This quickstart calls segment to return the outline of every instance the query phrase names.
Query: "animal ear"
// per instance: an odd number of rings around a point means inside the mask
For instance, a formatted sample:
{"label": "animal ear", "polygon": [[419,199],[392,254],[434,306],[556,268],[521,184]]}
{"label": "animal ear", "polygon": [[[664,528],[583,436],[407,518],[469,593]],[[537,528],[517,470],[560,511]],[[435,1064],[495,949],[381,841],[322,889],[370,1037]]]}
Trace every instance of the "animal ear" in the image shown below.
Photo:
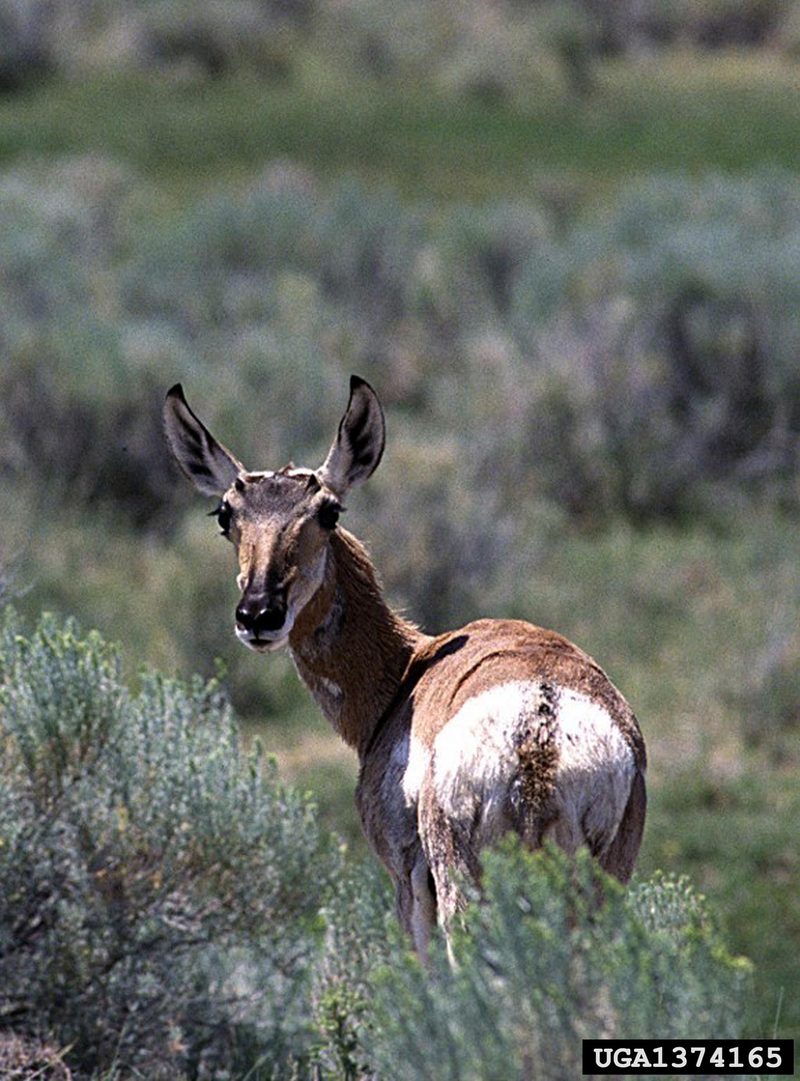
{"label": "animal ear", "polygon": [[341,498],[351,486],[367,479],[377,467],[381,459],[385,443],[385,423],[383,411],[376,393],[366,381],[353,374],[350,381],[350,397],[347,409],[339,425],[337,435],[318,474],[322,483]]}
{"label": "animal ear", "polygon": [[236,458],[213,437],[189,407],[180,384],[176,384],[168,391],[163,410],[164,427],[168,444],[181,470],[200,492],[205,495],[221,496],[232,484],[243,468]]}

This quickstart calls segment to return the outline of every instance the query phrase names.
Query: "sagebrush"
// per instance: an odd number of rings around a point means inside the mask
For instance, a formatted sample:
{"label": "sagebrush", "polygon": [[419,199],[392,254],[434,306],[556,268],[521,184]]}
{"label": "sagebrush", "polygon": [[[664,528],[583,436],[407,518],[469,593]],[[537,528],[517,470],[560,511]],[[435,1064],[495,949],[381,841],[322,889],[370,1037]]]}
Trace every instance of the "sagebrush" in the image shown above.
{"label": "sagebrush", "polygon": [[47,1031],[60,1046],[70,1045],[70,1059],[81,1074],[116,1065],[154,1077],[228,1068],[255,1044],[270,1043],[277,1063],[302,1020],[293,1007],[313,949],[318,910],[340,873],[338,848],[320,830],[305,799],[281,787],[259,759],[241,754],[233,721],[216,685],[198,681],[186,686],[147,672],[134,694],[121,683],[117,651],[92,634],[81,638],[73,624],[44,618],[31,636],[23,636],[13,615],[5,620],[0,641],[0,728],[3,771],[0,781],[0,953],[3,973],[0,1010],[24,1036]]}
{"label": "sagebrush", "polygon": [[[0,414],[4,443],[0,464],[17,477],[40,476],[51,494],[111,508],[147,532],[167,528],[174,496],[157,421],[165,370],[184,373],[210,408],[212,421],[252,461],[318,452],[330,425],[333,393],[347,371],[363,371],[386,398],[413,409],[416,439],[453,471],[453,483],[473,496],[473,537],[489,542],[521,494],[595,525],[621,515],[639,525],[719,514],[755,500],[797,510],[800,451],[800,379],[797,371],[800,205],[793,176],[773,170],[745,178],[652,178],[632,183],[592,222],[576,217],[564,228],[535,200],[435,213],[348,179],[323,190],[303,171],[274,166],[241,197],[216,196],[155,227],[129,224],[129,209],[140,182],[111,163],[90,158],[48,172],[15,171],[0,181],[0,204],[6,224],[0,246],[4,368]],[[424,471],[413,470],[407,484],[415,499],[426,500]],[[241,407],[255,396],[270,414]],[[437,593],[426,581],[420,595]]]}
{"label": "sagebrush", "polygon": [[657,877],[626,892],[604,879],[605,904],[596,906],[597,873],[586,858],[573,864],[556,851],[534,857],[512,844],[487,858],[483,899],[474,898],[456,942],[457,970],[451,970],[440,943],[426,973],[393,923],[387,885],[375,870],[346,861],[337,840],[320,829],[308,800],[280,785],[268,763],[241,753],[232,717],[216,683],[180,684],[147,672],[134,692],[120,680],[118,652],[95,634],[81,635],[74,624],[44,617],[30,634],[8,613],[0,637],[0,963],[0,1015],[17,1046],[37,1047],[43,1036],[79,1079],[109,1070],[155,1078],[237,1077],[330,1079],[556,1078],[574,1076],[582,1035],[681,1034],[716,1036],[737,1032],[750,966],[729,956],[703,902],[684,881]]}

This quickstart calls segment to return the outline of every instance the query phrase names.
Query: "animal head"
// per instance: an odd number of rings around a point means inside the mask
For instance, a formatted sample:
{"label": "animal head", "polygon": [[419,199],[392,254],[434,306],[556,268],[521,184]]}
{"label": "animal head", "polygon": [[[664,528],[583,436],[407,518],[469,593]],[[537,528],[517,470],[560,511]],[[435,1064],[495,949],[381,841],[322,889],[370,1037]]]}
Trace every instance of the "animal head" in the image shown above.
{"label": "animal head", "polygon": [[216,440],[190,408],[179,384],[169,390],[163,411],[167,441],[181,470],[202,494],[219,499],[215,512],[222,533],[235,546],[239,567],[237,582],[241,594],[235,612],[235,629],[239,640],[256,651],[275,650],[286,643],[297,618],[323,583],[328,546],[349,488],[366,480],[376,470],[384,450],[385,424],[381,405],[373,389],[362,378],[351,376],[349,402],[327,456],[319,469],[287,467],[274,471],[249,472],[229,450]]}

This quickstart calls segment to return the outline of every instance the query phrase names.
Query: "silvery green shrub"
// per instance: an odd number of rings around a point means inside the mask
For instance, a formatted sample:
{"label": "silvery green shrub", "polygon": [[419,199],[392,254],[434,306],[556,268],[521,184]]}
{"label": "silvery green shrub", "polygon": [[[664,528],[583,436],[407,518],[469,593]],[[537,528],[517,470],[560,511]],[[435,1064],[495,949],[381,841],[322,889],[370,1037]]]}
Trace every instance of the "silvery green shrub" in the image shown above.
{"label": "silvery green shrub", "polygon": [[554,850],[532,856],[513,842],[486,856],[482,895],[473,899],[454,938],[455,969],[439,940],[434,941],[429,971],[422,968],[391,917],[388,884],[375,866],[346,865],[335,841],[321,833],[307,800],[279,784],[269,766],[244,752],[218,684],[196,680],[187,685],[145,672],[135,692],[123,685],[117,648],[46,615],[29,635],[9,610],[0,632],[0,1011],[10,1031],[68,1049],[66,1062],[79,1078],[107,1071],[137,1072],[149,1078],[216,1077],[328,1081],[565,1078],[579,1072],[580,1040],[588,1036],[735,1036],[748,983],[749,963],[729,956],[701,897],[683,880],[657,876],[623,890],[580,857],[574,864]]}
{"label": "silvery green shrub", "polygon": [[307,800],[279,785],[271,768],[240,750],[237,732],[218,686],[197,680],[186,685],[146,672],[135,694],[121,682],[118,652],[93,633],[82,638],[74,624],[44,617],[31,635],[24,634],[13,614],[7,615],[0,634],[0,988],[0,1011],[22,1035],[47,1031],[60,1046],[70,1046],[70,1061],[81,1074],[112,1067],[139,1070],[149,1077],[226,1073],[256,1049],[267,1067],[277,1071],[308,1050],[305,998],[309,964],[317,944],[319,907],[330,892],[340,864],[338,848],[319,830]]}
{"label": "silvery green shrub", "polygon": [[749,962],[728,955],[704,903],[685,880],[661,877],[634,883],[627,893],[611,880],[602,879],[603,904],[597,904],[598,878],[587,857],[574,863],[555,850],[532,856],[515,843],[485,856],[484,899],[470,906],[454,947],[456,966],[453,970],[442,949],[434,951],[430,973],[413,960],[394,958],[375,975],[375,1016],[370,1042],[379,1077],[398,1081],[564,1081],[581,1075],[581,1040],[587,1038],[676,1037],[692,1034],[710,1038],[738,1035],[749,978]]}
{"label": "silvery green shrub", "polygon": [[[469,495],[476,504],[495,497],[500,472],[514,482],[500,499],[511,508],[521,487],[593,523],[620,515],[638,523],[717,510],[757,498],[796,507],[800,428],[800,382],[797,375],[800,206],[791,176],[768,170],[747,177],[652,177],[626,185],[607,209],[559,222],[533,200],[436,210],[341,178],[324,189],[300,169],[276,165],[236,200],[224,193],[190,206],[157,226],[131,222],[123,207],[138,182],[105,162],[64,164],[50,178],[25,168],[7,174],[0,186],[4,222],[0,292],[5,315],[0,340],[7,362],[0,380],[4,464],[21,475],[46,474],[49,483],[92,504],[109,503],[139,526],[156,530],[169,521],[176,488],[157,430],[165,370],[180,376],[241,457],[256,462],[324,452],[336,414],[336,396],[350,371],[361,371],[379,387],[388,405],[407,409],[423,446],[447,433],[470,468]],[[75,183],[79,175],[95,177],[90,186]]]}

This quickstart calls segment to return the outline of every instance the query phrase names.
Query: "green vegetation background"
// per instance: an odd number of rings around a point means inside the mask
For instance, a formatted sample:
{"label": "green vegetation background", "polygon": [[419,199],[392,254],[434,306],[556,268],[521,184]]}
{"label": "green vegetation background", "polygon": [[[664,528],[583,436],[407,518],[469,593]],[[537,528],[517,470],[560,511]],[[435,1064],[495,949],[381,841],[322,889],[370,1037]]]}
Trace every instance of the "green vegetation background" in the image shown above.
{"label": "green vegetation background", "polygon": [[684,50],[592,57],[585,87],[545,48],[509,90],[501,54],[491,78],[452,80],[394,58],[385,68],[293,29],[270,39],[269,61],[237,60],[214,72],[107,63],[59,64],[0,98],[0,376],[1,564],[5,591],[28,616],[56,609],[122,643],[130,680],[144,661],[183,674],[212,671],[219,656],[246,740],[258,732],[286,778],[311,789],[327,821],[359,847],[351,796],[355,765],[320,721],[286,658],[253,658],[234,643],[230,626],[235,594],[230,553],[165,459],[159,432],[160,395],[177,380],[216,433],[254,467],[320,460],[344,403],[349,371],[369,377],[386,401],[389,424],[387,459],[367,490],[353,496],[347,525],[368,540],[393,598],[433,631],[482,614],[521,616],[564,632],[592,653],[630,698],[649,743],[651,810],[639,867],[688,873],[709,898],[730,948],[755,960],[757,990],[749,1032],[800,1036],[800,855],[798,478],[800,218],[800,97],[793,49]]}

